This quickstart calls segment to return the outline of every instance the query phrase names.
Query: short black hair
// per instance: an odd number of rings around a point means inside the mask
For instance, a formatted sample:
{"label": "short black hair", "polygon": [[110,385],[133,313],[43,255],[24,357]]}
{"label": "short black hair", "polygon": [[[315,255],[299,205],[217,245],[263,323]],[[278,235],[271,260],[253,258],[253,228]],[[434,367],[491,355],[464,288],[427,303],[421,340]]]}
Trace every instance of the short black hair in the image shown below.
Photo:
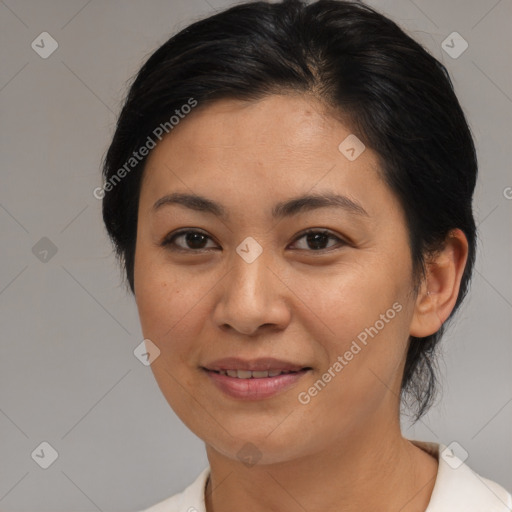
{"label": "short black hair", "polygon": [[[310,3],[299,0],[285,0],[279,3],[255,2],[243,3],[191,24],[169,39],[148,58],[133,80],[118,120],[116,130],[103,163],[104,190],[102,209],[105,225],[132,293],[134,289],[134,263],[139,193],[146,157],[133,159],[134,154],[158,133],[172,129],[170,118],[188,104],[206,105],[219,99],[254,100],[273,94],[311,94],[329,106],[334,115],[344,116],[350,128],[379,158],[382,176],[401,204],[406,215],[414,274],[415,292],[425,273],[427,258],[441,248],[450,230],[460,228],[468,239],[469,251],[456,304],[449,318],[455,313],[468,290],[476,251],[476,229],[472,209],[472,198],[477,176],[477,159],[471,132],[446,68],[394,22],[360,1],[320,0]],[[410,337],[401,390],[402,403],[412,407],[417,421],[432,404],[436,389],[436,347],[444,331],[446,323],[436,333],[422,338]]]}

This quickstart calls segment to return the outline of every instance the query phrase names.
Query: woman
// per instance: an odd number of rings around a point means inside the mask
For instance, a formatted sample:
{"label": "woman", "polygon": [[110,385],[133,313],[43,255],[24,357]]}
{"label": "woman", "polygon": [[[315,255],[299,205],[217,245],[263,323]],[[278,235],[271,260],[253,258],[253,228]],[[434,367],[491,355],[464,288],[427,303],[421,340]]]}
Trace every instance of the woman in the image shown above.
{"label": "woman", "polygon": [[445,68],[392,22],[364,4],[329,0],[307,4],[294,0],[281,3],[244,3],[191,25],[166,42],[144,64],[131,87],[105,161],[103,211],[105,224],[136,300],[149,362],[164,397],[183,422],[205,442],[209,465],[186,490],[152,507],[149,511],[321,511],[377,510],[415,512],[511,510],[512,496],[498,484],[475,474],[447,446],[404,439],[400,430],[400,403],[408,403],[419,420],[434,399],[434,354],[444,328],[466,295],[475,257],[476,230],[472,212],[472,197],[477,175],[477,163],[471,134]]}

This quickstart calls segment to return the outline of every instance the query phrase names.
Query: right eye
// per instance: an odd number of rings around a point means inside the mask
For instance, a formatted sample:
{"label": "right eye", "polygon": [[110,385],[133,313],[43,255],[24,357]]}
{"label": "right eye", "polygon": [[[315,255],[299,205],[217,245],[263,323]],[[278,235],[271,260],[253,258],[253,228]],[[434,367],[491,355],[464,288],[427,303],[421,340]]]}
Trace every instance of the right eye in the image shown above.
{"label": "right eye", "polygon": [[[161,244],[161,246],[165,247],[172,251],[183,252],[199,252],[212,249],[204,246],[207,240],[212,240],[209,236],[202,232],[197,230],[189,230],[180,230],[165,237]],[[182,245],[176,243],[176,241],[182,239]]]}

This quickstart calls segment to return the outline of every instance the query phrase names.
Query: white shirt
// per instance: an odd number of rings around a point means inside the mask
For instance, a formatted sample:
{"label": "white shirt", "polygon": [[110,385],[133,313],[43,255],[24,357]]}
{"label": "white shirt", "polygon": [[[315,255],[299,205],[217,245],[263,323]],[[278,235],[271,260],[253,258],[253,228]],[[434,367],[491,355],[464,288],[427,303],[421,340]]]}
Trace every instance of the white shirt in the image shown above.
{"label": "white shirt", "polygon": [[[431,443],[409,440],[414,444],[437,458],[438,462],[438,469],[436,480],[430,500],[425,512],[512,512],[512,495],[497,483],[480,476],[473,471],[457,457],[443,444]],[[204,500],[205,489],[210,471],[208,466],[199,475],[194,482],[181,492],[156,504],[141,512],[206,512]]]}

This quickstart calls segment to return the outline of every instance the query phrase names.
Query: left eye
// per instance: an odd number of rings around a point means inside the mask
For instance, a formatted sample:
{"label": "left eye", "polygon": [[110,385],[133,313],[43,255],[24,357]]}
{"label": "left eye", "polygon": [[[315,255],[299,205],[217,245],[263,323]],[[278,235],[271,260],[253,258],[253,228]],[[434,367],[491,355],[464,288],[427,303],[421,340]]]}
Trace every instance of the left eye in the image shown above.
{"label": "left eye", "polygon": [[[202,232],[194,230],[188,230],[179,232],[167,238],[162,242],[161,246],[168,246],[172,250],[180,251],[197,252],[207,249],[211,249],[211,247],[205,247],[205,242],[212,240],[209,236]],[[345,245],[345,242],[328,231],[322,230],[310,230],[303,233],[294,240],[295,245],[299,240],[304,239],[308,247],[298,249],[305,250],[312,249],[312,252],[318,252],[326,249],[325,244],[330,239],[335,241],[340,245]],[[184,243],[189,246],[178,245],[175,241],[181,238],[184,238]]]}
{"label": "left eye", "polygon": [[344,245],[344,241],[338,237],[332,234],[328,231],[323,230],[319,231],[311,230],[304,233],[297,238],[294,243],[304,238],[307,244],[313,245],[314,251],[324,250],[327,248],[319,246],[324,246],[325,242],[330,239],[337,241],[340,245]]}

